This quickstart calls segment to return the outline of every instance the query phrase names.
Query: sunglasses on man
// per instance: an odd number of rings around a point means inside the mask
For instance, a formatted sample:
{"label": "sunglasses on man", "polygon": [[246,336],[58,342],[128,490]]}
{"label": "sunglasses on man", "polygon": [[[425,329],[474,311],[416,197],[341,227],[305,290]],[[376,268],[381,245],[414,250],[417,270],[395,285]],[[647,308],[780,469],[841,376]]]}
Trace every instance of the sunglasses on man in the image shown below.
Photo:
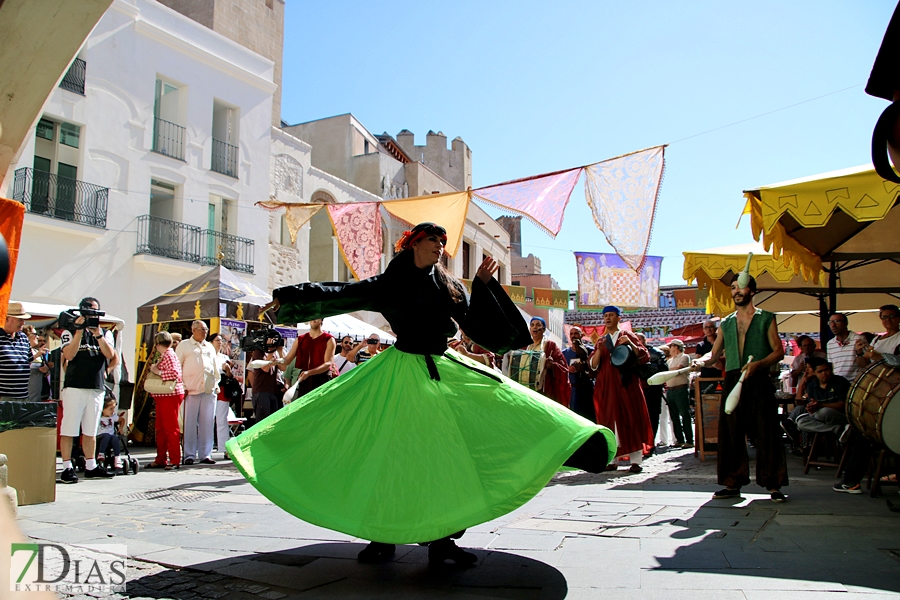
{"label": "sunglasses on man", "polygon": [[371,345],[378,344],[379,342],[379,340],[375,339],[369,339],[368,338],[367,343]]}

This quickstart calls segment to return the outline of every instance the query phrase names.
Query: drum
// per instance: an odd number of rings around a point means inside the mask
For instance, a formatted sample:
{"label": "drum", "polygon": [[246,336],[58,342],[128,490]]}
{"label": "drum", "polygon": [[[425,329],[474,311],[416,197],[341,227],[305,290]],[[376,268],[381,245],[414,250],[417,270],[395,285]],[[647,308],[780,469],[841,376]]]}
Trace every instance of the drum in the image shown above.
{"label": "drum", "polygon": [[848,419],[853,426],[869,439],[885,447],[895,453],[900,453],[900,398],[896,402],[892,402],[900,392],[900,370],[887,365],[883,360],[869,366],[860,374],[850,388],[846,407]]}
{"label": "drum", "polygon": [[636,366],[638,360],[633,348],[629,345],[619,345],[614,348],[611,353],[611,364],[620,369],[630,369]]}
{"label": "drum", "polygon": [[533,390],[538,391],[540,386],[540,375],[543,368],[545,357],[542,351],[514,350],[510,352],[509,365],[509,378]]}

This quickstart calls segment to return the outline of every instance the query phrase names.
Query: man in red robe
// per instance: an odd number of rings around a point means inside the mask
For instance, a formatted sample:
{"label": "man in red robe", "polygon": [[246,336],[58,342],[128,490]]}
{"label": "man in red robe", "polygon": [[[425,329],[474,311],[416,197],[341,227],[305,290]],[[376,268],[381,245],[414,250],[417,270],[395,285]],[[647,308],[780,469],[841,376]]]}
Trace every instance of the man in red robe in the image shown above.
{"label": "man in red robe", "polygon": [[[635,366],[649,362],[650,357],[646,348],[634,333],[619,329],[620,309],[614,306],[606,306],[603,311],[605,333],[597,344],[590,361],[592,369],[597,370],[594,399],[597,422],[615,431],[618,441],[617,456],[628,455],[631,463],[630,472],[637,473],[642,472],[641,461],[644,453],[649,453],[654,445],[654,437],[644,396]],[[613,365],[611,360],[613,349],[622,346],[629,346],[636,357],[636,364],[628,365],[620,369]],[[617,468],[612,464],[610,470]]]}

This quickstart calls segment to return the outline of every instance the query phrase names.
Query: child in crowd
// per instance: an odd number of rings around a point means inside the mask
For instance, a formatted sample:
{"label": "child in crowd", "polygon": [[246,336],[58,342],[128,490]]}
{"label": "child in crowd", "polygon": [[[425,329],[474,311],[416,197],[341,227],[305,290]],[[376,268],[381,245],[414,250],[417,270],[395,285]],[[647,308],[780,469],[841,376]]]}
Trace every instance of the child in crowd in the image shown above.
{"label": "child in crowd", "polygon": [[122,465],[120,456],[121,448],[118,433],[119,418],[117,414],[117,399],[111,394],[107,394],[105,401],[103,410],[101,414],[97,436],[97,451],[101,461],[102,461],[108,447],[112,447],[114,455],[114,473],[119,474],[122,469]]}

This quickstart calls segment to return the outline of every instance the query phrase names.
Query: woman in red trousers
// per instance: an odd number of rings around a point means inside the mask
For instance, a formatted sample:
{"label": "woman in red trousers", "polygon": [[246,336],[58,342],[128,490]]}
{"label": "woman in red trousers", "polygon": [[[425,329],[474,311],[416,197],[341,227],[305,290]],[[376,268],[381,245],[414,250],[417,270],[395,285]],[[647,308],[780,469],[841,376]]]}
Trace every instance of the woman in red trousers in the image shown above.
{"label": "woman in red trousers", "polygon": [[184,396],[184,391],[181,366],[173,348],[173,339],[168,331],[160,331],[156,337],[156,347],[161,356],[160,360],[150,367],[152,372],[160,376],[163,381],[175,381],[176,385],[173,393],[165,395],[154,395],[156,418],[156,436],[157,454],[155,462],[148,464],[145,468],[163,468],[167,470],[178,467],[181,461],[180,432],[178,421],[178,415]]}

